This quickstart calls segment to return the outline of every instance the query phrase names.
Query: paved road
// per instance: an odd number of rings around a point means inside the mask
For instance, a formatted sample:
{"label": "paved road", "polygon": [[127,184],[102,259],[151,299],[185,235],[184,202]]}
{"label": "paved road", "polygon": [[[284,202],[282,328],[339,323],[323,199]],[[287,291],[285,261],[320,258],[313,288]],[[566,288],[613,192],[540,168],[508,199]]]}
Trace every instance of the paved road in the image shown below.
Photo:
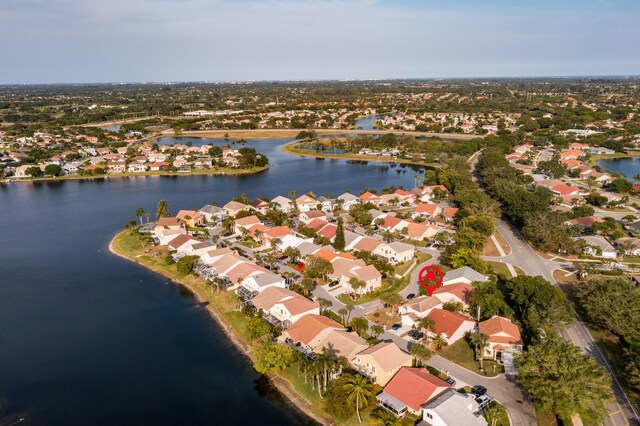
{"label": "paved road", "polygon": [[470,371],[440,356],[434,355],[428,363],[429,366],[445,371],[456,380],[456,387],[460,387],[477,385],[481,385],[487,388],[487,394],[505,407],[508,411],[512,426],[525,426],[537,424],[535,410],[532,401],[523,389],[514,381],[508,378],[503,374],[493,377],[484,377]]}
{"label": "paved road", "polygon": [[[631,405],[626,394],[620,385],[617,377],[588,330],[578,316],[575,322],[567,328],[561,331],[561,335],[583,349],[587,353],[594,356],[598,362],[606,367],[613,377],[613,387],[615,402],[611,404],[609,417],[605,420],[605,425],[613,425],[617,426],[628,425],[640,426],[640,419]],[[541,276],[557,286],[557,283],[553,276],[553,271],[567,265],[567,264],[544,259],[537,254],[526,241],[511,225],[504,221],[498,220],[496,225],[511,249],[510,255],[503,257],[504,261],[517,265],[529,276]]]}

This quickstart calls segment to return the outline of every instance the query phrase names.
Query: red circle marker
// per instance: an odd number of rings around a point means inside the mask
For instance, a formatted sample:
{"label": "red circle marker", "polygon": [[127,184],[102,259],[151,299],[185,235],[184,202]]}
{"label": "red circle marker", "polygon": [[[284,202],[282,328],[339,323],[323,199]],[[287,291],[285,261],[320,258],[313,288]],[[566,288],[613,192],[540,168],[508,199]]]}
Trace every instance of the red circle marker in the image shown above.
{"label": "red circle marker", "polygon": [[419,275],[419,282],[422,287],[428,291],[430,297],[433,293],[433,292],[442,285],[443,279],[443,273],[437,266],[429,265],[420,270]]}

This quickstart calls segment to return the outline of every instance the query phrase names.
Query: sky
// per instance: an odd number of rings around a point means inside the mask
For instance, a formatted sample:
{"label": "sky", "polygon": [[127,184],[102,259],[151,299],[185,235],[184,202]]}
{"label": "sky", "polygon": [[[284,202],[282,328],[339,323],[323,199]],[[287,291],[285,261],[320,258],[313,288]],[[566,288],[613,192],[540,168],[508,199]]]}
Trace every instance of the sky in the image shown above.
{"label": "sky", "polygon": [[640,75],[640,1],[632,0],[192,0],[0,0],[0,84],[129,82],[362,79],[551,76],[616,75]]}

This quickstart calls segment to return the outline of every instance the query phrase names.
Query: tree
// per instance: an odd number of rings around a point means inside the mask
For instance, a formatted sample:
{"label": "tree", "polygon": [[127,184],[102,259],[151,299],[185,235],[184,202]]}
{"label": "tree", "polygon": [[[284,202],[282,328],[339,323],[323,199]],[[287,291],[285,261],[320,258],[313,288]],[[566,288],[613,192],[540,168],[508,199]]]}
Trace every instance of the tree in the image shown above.
{"label": "tree", "polygon": [[330,300],[322,298],[318,298],[317,300],[318,304],[319,302],[320,312],[323,312],[328,308],[332,306],[332,302]]}
{"label": "tree", "polygon": [[312,255],[307,258],[305,270],[305,274],[310,278],[314,278],[323,277],[327,274],[333,272],[333,267],[329,261],[319,256]]}
{"label": "tree", "polygon": [[441,308],[450,312],[462,312],[464,308],[463,303],[458,301],[456,302],[451,301],[449,302],[444,302]]}
{"label": "tree", "polygon": [[269,372],[279,371],[283,370],[293,363],[294,359],[294,350],[287,346],[278,345],[270,343],[268,343],[258,348],[254,353],[254,369],[261,374],[265,374]]}
{"label": "tree", "polygon": [[505,301],[503,293],[498,289],[496,283],[491,281],[481,283],[475,283],[473,292],[470,301],[470,311],[475,315],[477,311],[478,307],[480,307],[480,319],[484,319],[489,318],[495,315],[504,316],[511,316],[511,310]]}
{"label": "tree", "polygon": [[138,217],[140,221],[141,226],[142,224],[142,218],[145,213],[144,209],[142,208],[137,208],[136,211],[136,217]]}
{"label": "tree", "polygon": [[585,313],[585,317],[592,323],[607,330],[616,335],[637,341],[640,340],[640,324],[636,321],[629,320],[633,318],[640,318],[640,289],[625,279],[617,279],[613,280],[592,280],[583,285],[577,287],[576,293],[579,305]]}
{"label": "tree", "polygon": [[452,253],[450,254],[448,264],[453,268],[459,268],[467,266],[479,272],[483,273],[486,269],[486,263],[482,261],[477,253],[471,249],[466,247],[452,246]]}
{"label": "tree", "polygon": [[427,363],[431,358],[433,354],[428,348],[421,344],[416,343],[411,346],[410,350],[411,354],[414,358],[415,361],[419,361],[422,363]]}
{"label": "tree", "polygon": [[492,426],[502,426],[497,424],[500,419],[507,418],[507,414],[505,408],[497,402],[493,401],[483,409],[483,413],[488,423]]}
{"label": "tree", "polygon": [[362,280],[361,280],[356,277],[351,277],[349,280],[349,285],[351,286],[355,293],[359,293],[360,289],[366,286],[366,283]]}
{"label": "tree", "polygon": [[633,187],[633,183],[630,181],[626,179],[622,178],[618,178],[616,179],[615,179],[611,182],[610,187],[617,192],[622,193],[626,193],[630,191]]}
{"label": "tree", "polygon": [[550,411],[558,415],[563,422],[569,424],[571,416],[577,414],[596,423],[602,421],[608,411],[607,404],[613,397],[611,387],[611,378],[604,368],[598,363],[594,357],[584,354],[581,349],[555,335],[551,335],[540,343],[530,346],[516,360],[516,365],[518,372],[518,380],[531,395],[535,403],[544,411]]}
{"label": "tree", "polygon": [[35,178],[36,177],[40,176],[41,172],[42,173],[40,168],[36,166],[31,166],[26,169],[25,172],[28,175]]}
{"label": "tree", "polygon": [[571,303],[560,289],[541,277],[518,276],[507,281],[506,285],[511,305],[518,314],[524,325],[534,333],[537,329],[568,324],[574,319],[575,314]]}
{"label": "tree", "polygon": [[300,256],[300,251],[296,248],[289,246],[284,250],[284,255],[288,257],[292,263],[297,263],[298,260]]}
{"label": "tree", "polygon": [[376,338],[382,334],[384,333],[384,329],[382,326],[375,324],[377,325],[372,325],[370,329],[370,332],[373,337]]}
{"label": "tree", "polygon": [[395,426],[400,424],[400,420],[390,411],[383,408],[380,408],[373,411],[370,415],[371,418],[374,419],[375,423],[381,426]]}
{"label": "tree", "polygon": [[247,325],[247,329],[253,340],[257,340],[269,335],[271,332],[271,327],[263,320],[261,314],[250,319]]}
{"label": "tree", "polygon": [[309,294],[313,289],[315,285],[315,282],[311,279],[307,277],[304,277],[300,282],[300,286],[302,289],[304,295],[308,297]]}
{"label": "tree", "polygon": [[435,324],[435,321],[431,318],[427,316],[427,317],[420,318],[416,323],[417,327],[427,336],[428,332],[432,329]]}
{"label": "tree", "polygon": [[388,293],[390,294],[385,294],[380,297],[381,302],[383,302],[383,303],[391,308],[391,312],[394,312],[396,306],[400,305],[400,304],[405,299],[397,293]]}
{"label": "tree", "polygon": [[336,234],[334,239],[333,246],[336,250],[344,250],[345,246],[345,239],[343,223],[342,218],[338,219]]}
{"label": "tree", "polygon": [[447,341],[440,335],[439,335],[434,338],[434,339],[432,343],[436,351],[440,351],[440,350],[448,345]]}
{"label": "tree", "polygon": [[362,334],[367,332],[369,325],[368,327],[368,322],[366,318],[364,317],[356,317],[351,320],[350,325],[357,334],[361,336]]}
{"label": "tree", "polygon": [[182,274],[188,274],[193,271],[197,261],[199,260],[199,256],[182,256],[177,262],[177,271]]}
{"label": "tree", "polygon": [[474,333],[468,333],[466,337],[467,337],[467,341],[470,347],[474,349],[475,358],[480,362],[480,369],[483,370],[484,349],[488,346],[487,340],[490,337],[484,334]]}
{"label": "tree", "polygon": [[369,401],[373,394],[373,387],[367,378],[361,375],[357,374],[350,378],[348,382],[344,386],[348,393],[347,402],[355,407],[359,422],[362,423],[362,419],[360,415],[360,409],[365,407],[368,405]]}
{"label": "tree", "polygon": [[166,217],[170,216],[169,211],[168,205],[164,199],[161,199],[158,204],[157,207],[156,214],[156,218]]}
{"label": "tree", "polygon": [[343,308],[339,309],[338,313],[341,317],[342,318],[342,322],[345,326],[347,324],[349,320],[350,314],[355,308],[352,304],[348,304]]}
{"label": "tree", "polygon": [[60,166],[56,164],[49,164],[45,167],[44,172],[45,174],[51,176],[58,176],[60,175],[62,170]]}

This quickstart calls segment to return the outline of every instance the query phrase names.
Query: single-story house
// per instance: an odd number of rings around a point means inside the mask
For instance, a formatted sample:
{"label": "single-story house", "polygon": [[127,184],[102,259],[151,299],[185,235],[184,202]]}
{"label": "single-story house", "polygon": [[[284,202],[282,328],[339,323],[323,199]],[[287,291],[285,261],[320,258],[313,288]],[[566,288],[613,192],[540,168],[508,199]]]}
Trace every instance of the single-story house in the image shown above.
{"label": "single-story house", "polygon": [[502,352],[517,353],[523,350],[523,342],[518,327],[507,319],[499,316],[493,316],[493,317],[478,324],[478,329],[479,333],[488,336],[487,345],[484,349],[483,357],[498,360],[502,358]]}
{"label": "single-story house", "polygon": [[451,387],[451,386],[431,373],[427,369],[421,368],[402,367],[384,388],[383,392],[377,395],[378,405],[392,412],[399,417],[403,416],[408,412],[415,415],[421,415],[423,406]]}
{"label": "single-story house", "polygon": [[452,312],[445,310],[436,308],[431,311],[427,317],[434,321],[434,325],[426,330],[427,334],[434,338],[440,336],[449,344],[453,344],[464,337],[466,333],[473,331],[475,327],[475,321],[457,312]]}

